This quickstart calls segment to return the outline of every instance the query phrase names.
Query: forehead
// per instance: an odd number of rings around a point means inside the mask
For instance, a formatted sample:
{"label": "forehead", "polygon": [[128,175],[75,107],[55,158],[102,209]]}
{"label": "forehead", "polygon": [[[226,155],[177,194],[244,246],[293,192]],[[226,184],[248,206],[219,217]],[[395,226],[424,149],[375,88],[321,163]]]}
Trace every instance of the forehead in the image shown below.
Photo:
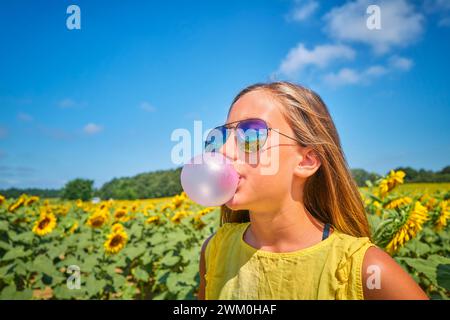
{"label": "forehead", "polygon": [[272,95],[264,90],[259,89],[250,92],[238,99],[232,107],[227,120],[227,123],[241,120],[248,118],[259,118],[264,120],[271,126],[280,128],[286,126],[287,123],[281,111],[282,106]]}

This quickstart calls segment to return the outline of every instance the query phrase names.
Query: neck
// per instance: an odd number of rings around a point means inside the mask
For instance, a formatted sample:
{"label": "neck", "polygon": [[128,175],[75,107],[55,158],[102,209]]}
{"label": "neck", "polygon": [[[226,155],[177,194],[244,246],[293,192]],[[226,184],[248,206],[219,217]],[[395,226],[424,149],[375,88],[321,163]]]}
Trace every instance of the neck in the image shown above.
{"label": "neck", "polygon": [[312,216],[305,207],[303,201],[296,201],[292,199],[286,199],[279,207],[269,210],[262,210],[260,211],[250,210],[250,227],[244,236],[244,240],[256,248],[266,248],[277,252],[290,251],[307,247],[321,241],[322,231],[323,224]]}

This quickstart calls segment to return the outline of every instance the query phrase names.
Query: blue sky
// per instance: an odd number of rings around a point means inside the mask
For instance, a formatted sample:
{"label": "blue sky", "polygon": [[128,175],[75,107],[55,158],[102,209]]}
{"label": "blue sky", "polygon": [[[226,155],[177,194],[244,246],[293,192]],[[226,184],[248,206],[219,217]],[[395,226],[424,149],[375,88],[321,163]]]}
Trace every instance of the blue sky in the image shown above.
{"label": "blue sky", "polygon": [[[171,151],[175,144],[170,138],[173,129],[185,128],[193,132],[194,120],[203,120],[204,130],[224,122],[230,101],[239,90],[250,83],[274,80],[290,80],[310,87],[320,94],[328,106],[336,124],[350,166],[382,173],[399,165],[437,170],[449,164],[450,154],[450,62],[450,1],[440,0],[341,1],[287,0],[257,1],[30,1],[16,0],[0,2],[0,188],[17,187],[62,187],[68,180],[78,177],[94,179],[97,187],[114,177],[129,176],[143,172],[177,167],[171,162]],[[365,25],[368,15],[365,10],[370,3],[380,6],[381,30],[369,30]],[[66,26],[67,6],[77,4],[81,11],[81,30],[69,30]]]}

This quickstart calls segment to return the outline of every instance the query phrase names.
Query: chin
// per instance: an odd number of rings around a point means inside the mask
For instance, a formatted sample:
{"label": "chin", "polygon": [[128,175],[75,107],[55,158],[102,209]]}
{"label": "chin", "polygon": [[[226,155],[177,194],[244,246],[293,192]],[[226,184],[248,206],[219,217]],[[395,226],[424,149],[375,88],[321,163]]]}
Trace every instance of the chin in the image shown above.
{"label": "chin", "polygon": [[234,211],[241,210],[246,210],[247,208],[246,203],[238,193],[236,193],[226,204],[225,202],[225,206]]}

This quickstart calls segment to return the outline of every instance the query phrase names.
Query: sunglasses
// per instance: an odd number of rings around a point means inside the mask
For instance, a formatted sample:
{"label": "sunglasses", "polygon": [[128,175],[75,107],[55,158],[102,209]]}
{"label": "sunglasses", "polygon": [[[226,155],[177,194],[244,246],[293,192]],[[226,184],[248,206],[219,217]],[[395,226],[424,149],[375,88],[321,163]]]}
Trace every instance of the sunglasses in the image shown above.
{"label": "sunglasses", "polygon": [[253,153],[259,151],[266,143],[268,136],[269,130],[274,131],[302,145],[296,138],[294,138],[268,126],[268,125],[264,120],[257,118],[250,118],[242,120],[231,122],[215,128],[211,130],[206,139],[205,144],[205,150],[211,152],[216,152],[225,144],[230,134],[231,130],[235,130],[235,134],[239,148],[246,153]]}

